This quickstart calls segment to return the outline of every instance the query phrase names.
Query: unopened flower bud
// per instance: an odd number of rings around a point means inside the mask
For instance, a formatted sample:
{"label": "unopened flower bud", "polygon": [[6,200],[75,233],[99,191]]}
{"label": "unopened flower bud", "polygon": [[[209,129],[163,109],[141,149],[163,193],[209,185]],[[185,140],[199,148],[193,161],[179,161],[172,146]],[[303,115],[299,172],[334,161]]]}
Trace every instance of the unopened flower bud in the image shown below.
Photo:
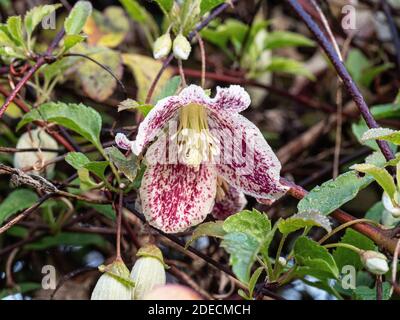
{"label": "unopened flower bud", "polygon": [[189,41],[181,34],[180,34],[174,39],[173,46],[173,51],[174,55],[177,59],[186,60],[187,60],[190,54],[191,50],[191,45]]}
{"label": "unopened flower bud", "polygon": [[161,59],[167,57],[171,50],[172,46],[172,41],[169,33],[166,33],[155,40],[153,50],[153,55],[155,59]]}
{"label": "unopened flower bud", "polygon": [[129,275],[129,270],[122,261],[116,260],[111,264],[107,266],[100,266],[98,269],[104,273],[97,282],[91,296],[91,300],[131,300],[132,294],[132,290],[134,283],[130,280]]}
{"label": "unopened flower bud", "polygon": [[372,251],[373,250],[369,250],[367,251],[363,251],[360,255],[363,264],[368,271],[376,275],[381,275],[387,273],[389,269],[386,256],[378,252]]}
{"label": "unopened flower bud", "polygon": [[159,248],[153,245],[146,245],[139,250],[137,254],[139,258],[134,265],[130,275],[131,279],[135,282],[135,287],[133,291],[133,300],[143,300],[145,295],[156,287],[165,285],[166,281],[166,277],[165,266],[162,254]]}
{"label": "unopened flower bud", "polygon": [[173,284],[168,284],[166,285],[157,287],[153,290],[146,294],[143,300],[203,300],[196,292],[189,288],[181,285]]}
{"label": "unopened flower bud", "polygon": [[17,152],[14,156],[14,167],[19,169],[32,168],[29,172],[32,173],[44,175],[48,177],[51,177],[54,171],[55,164],[48,165],[44,168],[44,164],[56,158],[57,154],[56,152],[47,152],[39,150],[41,149],[58,149],[58,145],[56,141],[41,128],[38,128],[24,133],[20,138],[16,146],[17,149],[30,149],[37,148],[39,151],[29,152]]}
{"label": "unopened flower bud", "polygon": [[284,257],[283,257],[279,257],[278,262],[280,265],[284,267],[285,265],[286,267],[287,261]]}
{"label": "unopened flower bud", "polygon": [[384,192],[382,198],[382,202],[386,210],[390,212],[393,216],[393,217],[398,218],[400,217],[400,207],[395,207],[392,202],[392,201],[386,192]]}
{"label": "unopened flower bud", "polygon": [[395,218],[392,213],[385,209],[382,213],[381,222],[384,226],[390,228],[394,227],[400,222],[400,218]]}

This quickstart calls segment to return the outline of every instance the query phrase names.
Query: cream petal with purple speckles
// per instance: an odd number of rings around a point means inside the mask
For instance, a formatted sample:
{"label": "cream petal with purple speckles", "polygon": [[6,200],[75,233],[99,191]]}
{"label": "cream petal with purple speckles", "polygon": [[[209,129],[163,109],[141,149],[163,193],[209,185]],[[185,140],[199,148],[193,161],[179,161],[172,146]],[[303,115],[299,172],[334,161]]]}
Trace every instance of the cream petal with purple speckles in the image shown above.
{"label": "cream petal with purple speckles", "polygon": [[209,113],[209,121],[211,133],[220,141],[220,151],[221,155],[220,162],[217,164],[218,172],[227,182],[246,194],[259,198],[273,200],[280,198],[289,189],[280,183],[280,176],[281,164],[257,127],[246,118],[238,114],[226,113],[222,112],[216,113]]}
{"label": "cream petal with purple speckles", "polygon": [[209,108],[216,111],[234,112],[238,113],[248,108],[251,102],[250,96],[243,87],[236,85],[231,85],[230,87],[226,88],[217,87],[217,92],[215,96],[212,100],[212,102]]}
{"label": "cream petal with purple speckles", "polygon": [[133,142],[128,139],[125,134],[119,133],[118,132],[115,138],[115,141],[118,147],[125,150],[131,150]]}
{"label": "cream petal with purple speckles", "polygon": [[175,165],[157,165],[148,167],[143,177],[140,191],[140,195],[142,202],[142,208],[148,222],[153,226],[167,233],[175,233],[184,231],[190,227],[201,223],[211,211],[213,206],[216,193],[216,169],[212,166],[200,165],[197,172],[194,168],[180,164]]}
{"label": "cream petal with purple speckles", "polygon": [[234,186],[229,186],[228,190],[226,191],[225,196],[222,200],[216,202],[212,211],[213,217],[218,220],[224,220],[230,216],[241,211],[246,207],[247,201],[244,193],[238,190]]}

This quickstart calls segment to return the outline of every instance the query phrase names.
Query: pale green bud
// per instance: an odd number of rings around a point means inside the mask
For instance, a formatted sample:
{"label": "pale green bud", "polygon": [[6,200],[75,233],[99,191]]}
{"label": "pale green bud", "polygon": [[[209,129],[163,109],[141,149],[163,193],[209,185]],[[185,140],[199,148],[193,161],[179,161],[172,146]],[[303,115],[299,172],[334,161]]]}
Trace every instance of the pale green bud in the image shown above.
{"label": "pale green bud", "polygon": [[131,279],[135,282],[135,287],[133,291],[133,300],[142,300],[147,293],[151,291],[156,287],[165,285],[166,281],[166,277],[165,266],[162,254],[159,248],[153,245],[148,245],[143,247],[138,251],[137,255],[139,258],[134,265],[130,275]]}
{"label": "pale green bud", "polygon": [[387,273],[389,269],[386,256],[378,252],[372,251],[373,250],[369,250],[367,251],[363,251],[360,255],[363,264],[368,271],[376,275],[381,275]]}
{"label": "pale green bud", "polygon": [[[382,198],[382,202],[386,210],[390,212],[393,216],[393,217],[398,218],[400,217],[400,207],[395,207],[392,202],[392,201],[386,192],[384,192]],[[397,197],[397,192],[396,195]]]}
{"label": "pale green bud", "polygon": [[167,33],[157,38],[154,43],[153,50],[153,55],[155,59],[161,59],[167,57],[171,50],[172,46],[172,41],[169,33]]}
{"label": "pale green bud", "polygon": [[131,300],[132,294],[132,289],[134,284],[129,278],[129,270],[122,261],[116,259],[111,265],[105,266],[100,266],[99,270],[104,273],[98,280],[94,289],[91,296],[91,300]]}
{"label": "pale green bud", "polygon": [[283,257],[279,257],[278,262],[281,266],[286,266],[287,262],[287,260]]}
{"label": "pale green bud", "polygon": [[187,38],[185,37],[181,34],[180,34],[174,39],[173,46],[173,51],[174,55],[177,59],[186,60],[187,60],[190,54],[191,50],[191,45]]}
{"label": "pale green bud", "polygon": [[[33,168],[28,172],[47,176],[51,177],[54,171],[55,164],[51,164],[43,168],[44,164],[56,158],[57,154],[56,152],[34,151],[36,152],[17,152],[14,156],[14,167],[20,169]],[[16,148],[21,149],[30,149],[34,148],[51,149],[58,149],[58,145],[56,141],[41,128],[38,128],[25,133],[19,138]]]}

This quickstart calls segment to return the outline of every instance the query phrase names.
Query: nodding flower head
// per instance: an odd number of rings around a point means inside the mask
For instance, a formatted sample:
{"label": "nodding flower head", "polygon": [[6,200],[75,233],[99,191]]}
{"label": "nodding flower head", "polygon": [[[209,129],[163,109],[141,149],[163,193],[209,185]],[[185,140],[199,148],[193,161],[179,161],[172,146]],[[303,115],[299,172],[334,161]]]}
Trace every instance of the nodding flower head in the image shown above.
{"label": "nodding flower head", "polygon": [[254,124],[239,114],[250,105],[250,97],[242,87],[235,85],[225,88],[218,87],[215,97],[211,98],[200,86],[190,85],[181,91],[179,95],[167,97],[159,101],[140,125],[135,141],[129,141],[122,133],[116,136],[117,145],[123,149],[131,149],[136,155],[143,154],[147,165],[140,188],[140,197],[143,211],[150,224],[165,232],[172,233],[181,232],[194,225],[201,223],[209,213],[214,212],[217,218],[224,218],[242,209],[246,203],[244,193],[261,200],[272,202],[282,196],[288,189],[279,182],[281,165],[260,131]]}

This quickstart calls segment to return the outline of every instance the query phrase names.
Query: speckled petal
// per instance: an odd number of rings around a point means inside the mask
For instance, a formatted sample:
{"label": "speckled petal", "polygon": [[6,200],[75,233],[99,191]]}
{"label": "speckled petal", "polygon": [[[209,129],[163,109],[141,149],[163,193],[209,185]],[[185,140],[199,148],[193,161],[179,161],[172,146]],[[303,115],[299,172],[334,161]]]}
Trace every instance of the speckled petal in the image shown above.
{"label": "speckled petal", "polygon": [[118,147],[125,150],[131,150],[133,142],[128,139],[125,134],[119,133],[118,132],[115,138],[115,141]]}
{"label": "speckled petal", "polygon": [[236,189],[235,187],[230,186],[226,193],[224,198],[220,201],[216,201],[212,213],[213,217],[218,220],[224,220],[230,216],[238,212],[242,211],[245,207],[247,203],[246,197],[245,197],[244,193]]}
{"label": "speckled petal", "polygon": [[241,115],[234,113],[220,112],[218,113],[210,112],[209,117],[209,123],[212,134],[219,141],[221,157],[218,160],[217,166],[219,173],[227,182],[246,194],[250,195],[256,198],[275,200],[281,197],[288,189],[279,182],[280,176],[281,164],[257,127],[252,123]]}
{"label": "speckled petal", "polygon": [[236,112],[240,112],[248,108],[251,103],[251,100],[249,95],[244,88],[238,85],[231,85],[230,87],[226,88],[217,87],[217,92],[215,98],[212,99],[211,104],[209,108],[217,111]]}
{"label": "speckled petal", "polygon": [[172,96],[163,99],[159,101],[149,113],[139,126],[138,133],[136,139],[133,143],[132,150],[138,156],[148,144],[156,137],[159,132],[176,114],[179,109],[182,105],[182,102],[179,96]]}
{"label": "speckled petal", "polygon": [[142,184],[140,190],[140,195],[142,202],[142,208],[145,215],[150,224],[159,229],[167,233],[175,233],[184,231],[190,227],[201,223],[211,211],[213,206],[216,193],[216,172],[215,167],[211,166],[201,165],[197,170],[191,167],[180,164],[175,165],[153,165],[148,167],[142,180]]}
{"label": "speckled petal", "polygon": [[140,154],[147,145],[149,143],[154,139],[159,131],[176,115],[179,108],[192,103],[208,106],[212,104],[212,100],[206,94],[202,88],[196,85],[190,85],[181,91],[179,95],[165,98],[159,101],[142,122],[139,127],[137,136],[133,146],[133,151],[136,155]]}

